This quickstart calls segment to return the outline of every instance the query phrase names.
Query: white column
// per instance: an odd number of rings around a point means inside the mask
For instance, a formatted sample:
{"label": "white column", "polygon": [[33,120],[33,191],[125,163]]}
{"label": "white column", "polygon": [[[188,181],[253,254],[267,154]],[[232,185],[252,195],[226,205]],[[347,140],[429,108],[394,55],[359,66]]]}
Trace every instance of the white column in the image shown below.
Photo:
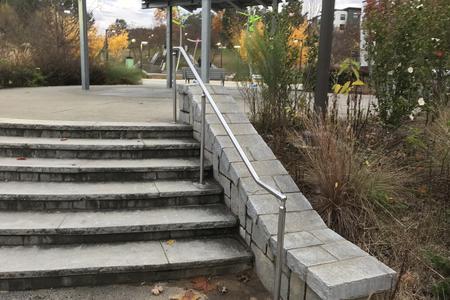
{"label": "white column", "polygon": [[211,42],[211,0],[202,0],[202,19],[201,38],[202,42],[201,43],[201,78],[205,83],[209,83],[210,54]]}
{"label": "white column", "polygon": [[89,90],[89,59],[88,36],[88,31],[87,33],[88,28],[87,15],[86,0],[78,0],[79,25],[80,31],[80,48],[81,70],[81,81],[83,90]]}

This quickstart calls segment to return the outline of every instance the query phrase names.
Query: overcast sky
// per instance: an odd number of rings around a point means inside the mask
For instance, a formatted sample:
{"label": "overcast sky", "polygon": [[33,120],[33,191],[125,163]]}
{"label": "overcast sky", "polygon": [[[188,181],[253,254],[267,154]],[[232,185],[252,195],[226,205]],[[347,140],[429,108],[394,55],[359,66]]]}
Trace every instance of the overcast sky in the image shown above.
{"label": "overcast sky", "polygon": [[[131,27],[153,27],[153,10],[144,10],[140,8],[141,2],[140,0],[87,0],[88,10],[93,11],[97,26],[103,30],[110,24],[114,22],[116,18],[121,18],[126,20]],[[361,7],[361,0],[336,0],[336,8],[344,8],[350,6]],[[304,0],[306,9],[307,8],[314,11],[320,10],[320,6],[321,0]]]}

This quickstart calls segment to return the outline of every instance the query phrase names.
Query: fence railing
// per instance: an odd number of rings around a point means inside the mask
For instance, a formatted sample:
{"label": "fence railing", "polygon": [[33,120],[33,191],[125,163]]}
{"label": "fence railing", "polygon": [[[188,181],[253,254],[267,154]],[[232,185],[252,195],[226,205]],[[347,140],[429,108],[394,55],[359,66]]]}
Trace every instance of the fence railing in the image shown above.
{"label": "fence railing", "polygon": [[232,142],[238,153],[252,177],[258,185],[277,198],[280,202],[278,220],[277,244],[276,269],[273,296],[274,300],[279,300],[280,296],[281,279],[284,254],[284,235],[286,215],[286,203],[287,197],[279,191],[263,182],[260,178],[235,136],[205,85],[185,50],[180,47],[174,47],[172,65],[172,70],[173,106],[173,114],[174,122],[177,122],[177,106],[176,63],[178,52],[182,55],[194,75],[196,80],[202,91],[201,104],[201,127],[200,172],[200,184],[204,184],[204,163],[205,133],[206,98]]}

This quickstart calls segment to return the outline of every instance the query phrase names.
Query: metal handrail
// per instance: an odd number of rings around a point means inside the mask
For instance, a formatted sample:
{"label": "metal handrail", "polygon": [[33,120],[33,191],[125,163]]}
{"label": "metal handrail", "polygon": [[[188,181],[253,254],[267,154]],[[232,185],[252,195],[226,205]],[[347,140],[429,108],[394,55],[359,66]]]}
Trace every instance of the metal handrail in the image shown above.
{"label": "metal handrail", "polygon": [[[205,98],[207,98],[212,108],[231,140],[239,155],[243,161],[246,167],[257,184],[281,201],[279,209],[277,243],[277,249],[276,272],[274,290],[274,300],[279,300],[281,283],[282,259],[284,253],[283,249],[284,239],[284,233],[286,213],[286,202],[287,198],[284,194],[272,187],[262,181],[242,148],[212,97],[185,50],[180,47],[174,47],[173,55],[174,61],[177,55],[177,50],[181,53],[186,61],[203,93],[202,98],[202,118],[200,164],[200,183],[203,184],[204,153],[205,127],[205,112],[206,114]],[[174,120],[176,123],[176,79],[175,68],[172,68],[173,73],[174,105]]]}

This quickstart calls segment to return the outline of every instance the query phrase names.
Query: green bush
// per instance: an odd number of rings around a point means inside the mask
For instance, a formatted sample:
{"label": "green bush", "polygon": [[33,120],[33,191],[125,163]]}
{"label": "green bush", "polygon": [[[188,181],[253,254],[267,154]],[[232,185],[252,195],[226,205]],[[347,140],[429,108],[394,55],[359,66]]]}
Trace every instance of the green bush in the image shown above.
{"label": "green bush", "polygon": [[367,0],[365,25],[367,32],[367,47],[372,79],[378,101],[379,114],[385,125],[398,126],[409,116],[414,119],[414,112],[419,106],[429,112],[436,113],[437,108],[448,103],[450,90],[450,57],[449,53],[450,45],[450,36],[447,29],[450,28],[450,0],[433,0],[379,1]]}
{"label": "green bush", "polygon": [[256,111],[252,112],[255,124],[262,132],[269,132],[275,128],[287,127],[292,121],[296,111],[299,100],[295,95],[292,95],[291,90],[294,85],[298,84],[301,74],[297,64],[297,59],[299,54],[298,48],[291,45],[290,40],[292,31],[303,23],[304,16],[300,14],[302,6],[302,2],[295,1],[289,2],[279,14],[274,16],[270,12],[263,16],[265,28],[257,29],[253,31],[248,31],[245,37],[245,46],[248,55],[247,59],[252,73],[260,78],[256,80],[258,93],[255,107]]}
{"label": "green bush", "polygon": [[41,72],[39,68],[30,67],[22,65],[16,65],[5,63],[0,62],[0,88],[25,87],[33,87],[42,85],[45,83],[45,79]]}
{"label": "green bush", "polygon": [[108,85],[123,84],[133,85],[140,84],[142,80],[142,74],[141,70],[134,68],[129,68],[122,64],[110,64],[105,67],[105,73],[104,84]]}

